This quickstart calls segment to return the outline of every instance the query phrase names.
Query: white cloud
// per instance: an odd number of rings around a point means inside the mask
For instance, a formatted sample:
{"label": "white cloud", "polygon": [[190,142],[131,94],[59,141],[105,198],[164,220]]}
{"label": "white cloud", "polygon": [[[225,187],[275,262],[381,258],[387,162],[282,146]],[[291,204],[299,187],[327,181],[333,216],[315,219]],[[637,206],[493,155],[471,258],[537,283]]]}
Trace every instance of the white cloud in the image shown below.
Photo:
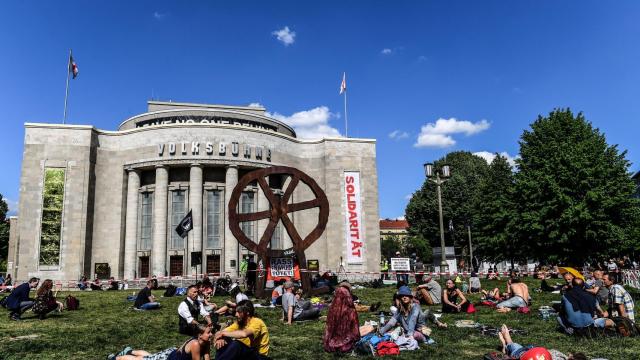
{"label": "white cloud", "polygon": [[[495,158],[497,153],[492,153],[487,151],[479,151],[481,152],[476,152],[472,154],[483,158],[490,165]],[[515,157],[510,155],[506,152],[501,152],[499,155],[506,158],[508,163],[513,167],[515,166],[515,160],[517,157],[516,155]]]}
{"label": "white cloud", "polygon": [[409,137],[409,135],[407,132],[399,130],[395,130],[389,134],[389,138],[398,140],[403,139]]}
{"label": "white cloud", "polygon": [[295,32],[290,30],[288,26],[286,26],[282,29],[273,31],[272,34],[273,35],[277,37],[277,40],[281,41],[285,46],[289,46],[295,42],[296,33]]}
{"label": "white cloud", "polygon": [[423,55],[422,55],[418,57],[418,62],[424,62],[428,60],[428,57]]}
{"label": "white cloud", "polygon": [[162,20],[166,17],[167,14],[166,13],[164,14],[157,11],[156,10],[153,14],[153,17],[157,20],[161,21]]}
{"label": "white cloud", "polygon": [[313,139],[329,137],[341,137],[340,133],[337,129],[330,126],[329,122],[331,119],[336,117],[336,115],[330,112],[328,107],[324,106],[320,106],[312,109],[295,113],[289,116],[287,116],[277,113],[271,114],[267,113],[267,115],[279,120],[293,127],[296,133],[299,138]]}
{"label": "white cloud", "polygon": [[257,102],[253,102],[249,104],[248,107],[264,108],[265,107],[261,104]]}
{"label": "white cloud", "polygon": [[413,145],[416,147],[447,147],[455,145],[457,141],[450,135],[455,134],[464,134],[467,136],[473,135],[483,131],[490,127],[490,123],[484,119],[478,122],[474,123],[464,120],[458,120],[454,118],[446,119],[440,118],[434,123],[429,123],[421,127],[421,131],[415,144]]}
{"label": "white cloud", "polygon": [[18,213],[18,205],[19,207],[18,201],[13,200],[6,198],[4,198],[4,201],[7,203],[8,207],[7,217],[10,216],[16,216]]}
{"label": "white cloud", "polygon": [[413,194],[409,194],[405,196],[405,200],[410,200],[413,196]]}
{"label": "white cloud", "polygon": [[405,216],[399,216],[394,219],[396,220],[405,220]]}
{"label": "white cloud", "polygon": [[381,54],[386,55],[390,55],[393,51],[389,48],[384,48],[381,52]]}

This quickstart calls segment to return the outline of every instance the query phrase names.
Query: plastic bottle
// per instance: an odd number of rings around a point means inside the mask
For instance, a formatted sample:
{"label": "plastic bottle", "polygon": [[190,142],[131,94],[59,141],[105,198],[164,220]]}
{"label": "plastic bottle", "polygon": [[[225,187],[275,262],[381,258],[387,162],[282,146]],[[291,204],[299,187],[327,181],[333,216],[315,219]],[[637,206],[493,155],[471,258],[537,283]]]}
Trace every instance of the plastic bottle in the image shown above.
{"label": "plastic bottle", "polygon": [[380,319],[379,325],[380,327],[384,326],[385,321],[385,317],[384,312],[382,312],[381,310],[380,315],[379,321]]}

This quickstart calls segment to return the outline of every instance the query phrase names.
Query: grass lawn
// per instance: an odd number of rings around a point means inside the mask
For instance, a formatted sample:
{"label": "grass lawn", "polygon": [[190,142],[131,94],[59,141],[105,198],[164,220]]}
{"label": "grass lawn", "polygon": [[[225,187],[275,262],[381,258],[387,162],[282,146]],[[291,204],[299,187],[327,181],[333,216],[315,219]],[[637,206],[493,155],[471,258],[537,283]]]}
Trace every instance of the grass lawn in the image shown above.
{"label": "grass lawn", "polygon": [[[177,333],[177,307],[182,298],[160,298],[162,291],[155,292],[163,306],[161,310],[145,312],[131,310],[132,304],[124,299],[133,291],[106,292],[74,292],[81,302],[80,310],[52,315],[43,321],[34,318],[30,311],[23,315],[24,321],[18,322],[10,321],[6,315],[0,316],[0,359],[105,359],[107,354],[118,351],[126,345],[153,352],[172,346],[179,346],[186,338]],[[478,312],[472,315],[460,314],[443,316],[443,320],[449,324],[449,329],[433,329],[432,337],[437,343],[429,346],[423,345],[420,350],[401,353],[400,359],[482,359],[482,355],[497,348],[499,341],[496,337],[483,336],[474,329],[456,328],[452,324],[459,319],[471,319],[484,324],[498,326],[505,322],[510,327],[527,330],[528,335],[514,335],[514,341],[524,344],[536,344],[557,349],[563,352],[582,351],[592,358],[601,357],[611,360],[626,359],[640,359],[640,338],[609,338],[597,340],[587,340],[568,337],[556,331],[556,321],[542,321],[537,314],[537,308],[542,305],[549,305],[552,300],[559,300],[559,295],[532,293],[534,300],[531,314],[526,315],[517,313],[499,314],[487,307],[477,307]],[[271,346],[270,355],[275,359],[332,359],[336,356],[325,353],[322,348],[323,322],[307,322],[288,326],[280,322],[280,309],[257,309],[258,315],[265,320],[270,332]],[[353,292],[368,303],[382,301],[387,308],[396,287],[385,287],[380,289],[360,289]],[[483,287],[504,287],[504,282],[484,281]],[[375,315],[360,314],[361,324],[366,320],[378,320]],[[37,338],[14,340],[10,338],[32,334]],[[219,297],[214,300],[220,305],[225,298]],[[537,287],[537,282],[529,282],[530,288]],[[67,293],[59,293],[59,299],[64,299]],[[475,303],[479,296],[469,296]]]}

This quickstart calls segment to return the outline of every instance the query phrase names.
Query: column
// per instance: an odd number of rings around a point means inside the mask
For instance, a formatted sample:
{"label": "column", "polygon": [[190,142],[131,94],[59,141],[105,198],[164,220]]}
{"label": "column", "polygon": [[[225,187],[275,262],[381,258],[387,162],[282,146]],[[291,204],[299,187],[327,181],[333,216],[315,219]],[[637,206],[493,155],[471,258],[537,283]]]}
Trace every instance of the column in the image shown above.
{"label": "column", "polygon": [[[228,205],[230,201],[232,193],[238,182],[238,169],[236,165],[229,165],[226,170],[225,185],[225,200],[224,204],[225,224],[224,249],[224,260],[223,271],[229,273],[233,277],[238,276],[238,243],[237,241],[231,232],[229,225],[228,214]],[[235,260],[235,267],[231,268],[231,260]]]}
{"label": "column", "polygon": [[168,170],[165,166],[160,165],[156,167],[156,175],[154,197],[153,228],[153,244],[151,260],[152,261],[151,276],[156,275],[161,277],[165,276],[167,252],[167,224]]}
{"label": "column", "polygon": [[[189,232],[187,248],[188,250],[186,256],[189,262],[189,267],[194,275],[195,272],[202,273],[203,266],[191,267],[190,261],[191,251],[202,252],[203,226],[203,170],[200,164],[196,163],[192,163],[190,169],[189,198],[189,206],[192,212],[193,226],[193,230]],[[204,256],[201,257],[204,261]]]}
{"label": "column", "polygon": [[135,279],[137,258],[136,259],[137,241],[139,195],[138,191],[140,186],[140,176],[138,170],[129,170],[128,175],[127,200],[126,211],[124,255],[124,273],[123,275],[125,279]]}

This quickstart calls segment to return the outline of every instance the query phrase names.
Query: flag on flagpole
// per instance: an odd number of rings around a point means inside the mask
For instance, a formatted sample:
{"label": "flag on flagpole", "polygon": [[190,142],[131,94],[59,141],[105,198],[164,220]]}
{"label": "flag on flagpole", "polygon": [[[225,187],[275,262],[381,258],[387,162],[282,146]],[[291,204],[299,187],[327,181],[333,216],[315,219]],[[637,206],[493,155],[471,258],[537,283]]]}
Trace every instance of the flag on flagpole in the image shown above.
{"label": "flag on flagpole", "polygon": [[188,232],[192,230],[193,228],[192,211],[190,210],[188,214],[184,217],[175,229],[176,233],[181,237],[184,238],[187,236]]}
{"label": "flag on flagpole", "polygon": [[78,66],[77,65],[72,56],[73,55],[70,55],[69,62],[69,71],[72,75],[72,77],[74,80],[77,76],[79,72]]}
{"label": "flag on flagpole", "polygon": [[339,94],[343,94],[346,90],[346,72],[344,72],[343,75],[342,81],[340,86],[340,90]]}

